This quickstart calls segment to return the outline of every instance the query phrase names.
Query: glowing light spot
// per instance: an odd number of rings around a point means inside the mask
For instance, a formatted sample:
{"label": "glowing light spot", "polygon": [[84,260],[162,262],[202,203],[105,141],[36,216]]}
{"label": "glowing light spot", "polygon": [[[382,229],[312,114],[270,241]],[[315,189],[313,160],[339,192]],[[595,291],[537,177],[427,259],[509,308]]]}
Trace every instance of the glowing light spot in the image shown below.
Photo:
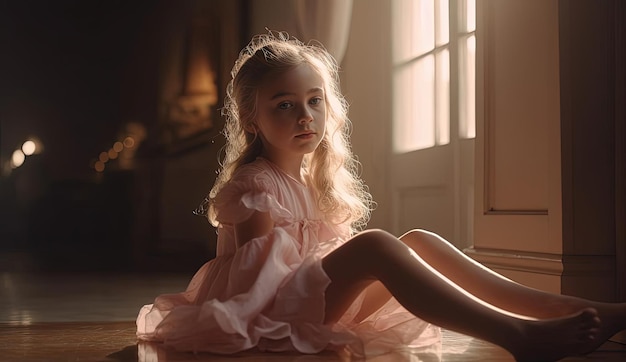
{"label": "glowing light spot", "polygon": [[19,167],[24,163],[25,157],[24,153],[20,150],[18,149],[13,152],[11,160],[12,167],[15,168]]}
{"label": "glowing light spot", "polygon": [[109,159],[113,160],[117,158],[118,157],[118,153],[113,149],[110,149],[108,152]]}
{"label": "glowing light spot", "polygon": [[44,148],[43,144],[37,137],[33,136],[31,136],[26,140],[22,146],[22,151],[28,156],[42,153]]}
{"label": "glowing light spot", "polygon": [[135,143],[135,142],[133,138],[129,136],[130,137],[126,137],[123,142],[124,147],[129,148],[130,148],[134,147]]}
{"label": "glowing light spot", "polygon": [[113,150],[118,153],[122,151],[124,147],[124,146],[121,141],[120,143],[119,141],[117,142],[115,142],[113,146]]}
{"label": "glowing light spot", "polygon": [[105,163],[109,160],[109,156],[108,153],[103,151],[104,152],[101,152],[99,156],[99,160],[103,163]]}
{"label": "glowing light spot", "polygon": [[23,153],[27,156],[33,155],[35,153],[36,149],[36,144],[32,140],[28,140],[23,143],[22,148]]}
{"label": "glowing light spot", "polygon": [[103,172],[105,168],[105,166],[104,162],[100,161],[96,161],[94,165],[94,169],[98,172]]}

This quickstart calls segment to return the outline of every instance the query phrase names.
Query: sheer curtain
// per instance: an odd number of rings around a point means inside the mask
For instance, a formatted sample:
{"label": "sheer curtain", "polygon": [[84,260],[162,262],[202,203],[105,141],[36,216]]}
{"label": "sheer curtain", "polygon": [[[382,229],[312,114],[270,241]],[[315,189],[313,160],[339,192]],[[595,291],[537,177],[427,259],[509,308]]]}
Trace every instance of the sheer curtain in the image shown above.
{"label": "sheer curtain", "polygon": [[345,53],[348,42],[353,0],[296,0],[295,4],[299,31],[302,39],[307,40],[319,40],[340,64]]}

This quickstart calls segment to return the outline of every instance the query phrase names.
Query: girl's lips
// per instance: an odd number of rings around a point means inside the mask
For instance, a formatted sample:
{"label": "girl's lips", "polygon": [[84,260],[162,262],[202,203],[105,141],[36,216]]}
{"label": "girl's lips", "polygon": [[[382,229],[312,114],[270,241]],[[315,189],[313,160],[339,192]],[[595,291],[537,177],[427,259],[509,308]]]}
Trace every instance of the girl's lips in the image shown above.
{"label": "girl's lips", "polygon": [[315,132],[309,132],[307,133],[303,133],[296,136],[296,137],[301,138],[310,138],[314,136],[315,134]]}

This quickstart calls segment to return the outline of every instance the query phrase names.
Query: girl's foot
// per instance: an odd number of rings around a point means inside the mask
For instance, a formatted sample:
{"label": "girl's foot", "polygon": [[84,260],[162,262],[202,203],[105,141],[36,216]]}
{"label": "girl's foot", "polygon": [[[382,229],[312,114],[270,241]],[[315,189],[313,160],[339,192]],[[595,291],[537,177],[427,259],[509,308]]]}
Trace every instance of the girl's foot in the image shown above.
{"label": "girl's foot", "polygon": [[602,323],[595,343],[588,352],[598,349],[599,346],[619,332],[626,330],[626,303],[598,303],[597,306],[592,306],[598,311],[598,315]]}
{"label": "girl's foot", "polygon": [[518,361],[554,361],[568,356],[588,353],[598,342],[601,322],[595,309],[591,308],[586,308],[574,314],[561,318],[547,320],[525,321],[522,326],[522,338],[518,341],[512,341],[509,350]]}
{"label": "girl's foot", "polygon": [[572,313],[582,310],[586,308],[591,308],[596,310],[598,316],[602,322],[595,343],[591,347],[588,352],[590,352],[596,349],[606,341],[617,333],[626,330],[626,303],[622,302],[618,303],[596,302],[587,300],[582,300],[578,298],[572,298],[572,301],[566,302],[559,306],[555,306],[555,308]]}

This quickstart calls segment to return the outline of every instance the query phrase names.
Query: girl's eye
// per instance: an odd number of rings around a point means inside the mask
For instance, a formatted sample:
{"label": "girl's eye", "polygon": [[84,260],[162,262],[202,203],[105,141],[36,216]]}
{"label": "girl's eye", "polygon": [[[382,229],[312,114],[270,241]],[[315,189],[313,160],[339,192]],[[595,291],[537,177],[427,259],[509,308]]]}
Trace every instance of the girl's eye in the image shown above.
{"label": "girl's eye", "polygon": [[323,101],[321,97],[315,97],[310,100],[310,104],[314,105],[318,105]]}
{"label": "girl's eye", "polygon": [[288,109],[292,107],[291,103],[287,102],[283,102],[278,105],[279,110],[280,109]]}

